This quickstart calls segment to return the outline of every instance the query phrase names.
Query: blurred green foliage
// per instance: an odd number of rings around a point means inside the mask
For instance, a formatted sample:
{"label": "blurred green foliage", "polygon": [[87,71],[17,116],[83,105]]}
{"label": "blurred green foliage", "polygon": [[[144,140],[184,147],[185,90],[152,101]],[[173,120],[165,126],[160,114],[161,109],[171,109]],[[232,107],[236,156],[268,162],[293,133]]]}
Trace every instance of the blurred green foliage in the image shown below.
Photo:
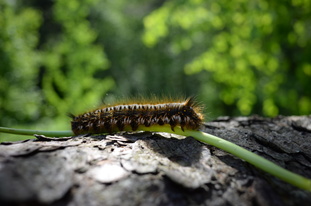
{"label": "blurred green foliage", "polygon": [[158,1],[134,0],[130,2],[123,0],[114,1],[104,0],[54,0],[42,1],[38,0],[20,1],[0,0],[0,126],[6,126],[39,129],[61,130],[70,128],[68,112],[76,114],[100,105],[103,99],[108,101],[119,97],[151,94],[162,95],[197,95],[199,100],[205,105],[209,120],[220,115],[245,115],[256,114],[268,116],[311,114],[311,2],[304,0],[294,0],[282,2],[263,0],[252,1],[240,0],[229,1],[219,0]]}
{"label": "blurred green foliage", "polygon": [[[42,64],[43,68],[42,89],[45,98],[50,105],[55,105],[55,111],[51,113],[58,114],[65,114],[70,111],[74,113],[81,112],[87,109],[88,104],[96,104],[101,97],[114,86],[114,80],[109,76],[101,78],[96,78],[96,73],[108,68],[108,60],[101,46],[94,44],[97,37],[97,32],[91,28],[90,23],[87,19],[90,12],[90,7],[96,4],[98,0],[89,0],[80,5],[79,1],[74,0],[68,1],[57,0],[53,6],[53,16],[57,25],[61,31],[56,33],[48,34],[48,41],[43,44],[44,58]],[[86,100],[84,103],[80,100]]]}
{"label": "blurred green foliage", "polygon": [[24,2],[1,1],[0,25],[1,29],[1,51],[0,55],[1,73],[0,81],[1,87],[1,99],[0,103],[1,113],[0,124],[4,126],[18,125],[33,127],[35,123],[39,122],[36,127],[46,129],[69,129],[67,113],[83,112],[93,106],[98,104],[99,99],[114,86],[114,80],[109,76],[97,79],[96,74],[108,68],[109,62],[101,46],[94,43],[97,37],[97,32],[91,28],[90,23],[87,19],[91,6],[96,5],[96,0],[85,1],[81,6],[79,1],[63,1],[59,0],[50,5],[46,2],[35,1],[28,5]]}
{"label": "blurred green foliage", "polygon": [[36,77],[39,72],[39,67],[40,55],[36,50],[36,46],[38,42],[38,28],[40,27],[42,20],[40,13],[34,9],[30,8],[23,8],[17,12],[12,6],[2,1],[0,4],[1,11],[0,18],[0,69],[1,73],[0,78],[0,93],[1,99],[0,103],[1,119],[0,118],[1,125],[9,125],[18,121],[23,121],[37,115],[37,106],[35,100],[41,101],[40,91],[36,86]]}
{"label": "blurred green foliage", "polygon": [[311,114],[311,77],[310,73],[311,63],[311,49],[310,45],[311,29],[311,2],[298,0],[279,2],[262,0],[256,1],[239,0],[231,1],[210,1],[191,0],[189,1],[169,1],[145,18],[144,23],[146,30],[142,39],[148,47],[153,47],[161,41],[169,39],[168,43],[171,51],[177,55],[185,52],[191,54],[191,50],[201,50],[201,54],[197,54],[183,67],[186,74],[190,75],[199,73],[206,77],[199,80],[200,92],[204,99],[208,99],[212,102],[221,101],[225,106],[220,111],[227,110],[227,114],[237,114],[248,115],[252,113],[257,113],[269,116],[274,116],[280,114]]}

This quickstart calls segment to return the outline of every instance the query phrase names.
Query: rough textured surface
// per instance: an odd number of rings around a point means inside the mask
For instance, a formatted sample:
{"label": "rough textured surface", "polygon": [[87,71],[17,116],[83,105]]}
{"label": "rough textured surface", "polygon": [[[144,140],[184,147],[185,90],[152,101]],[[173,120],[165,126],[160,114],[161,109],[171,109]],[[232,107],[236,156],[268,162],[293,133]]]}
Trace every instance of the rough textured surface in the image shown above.
{"label": "rough textured surface", "polygon": [[[259,170],[239,159],[214,147],[200,143],[190,137],[179,140],[166,133],[135,133],[129,134],[87,137],[79,137],[62,141],[50,140],[52,141],[32,140],[20,142],[8,142],[0,144],[0,205],[120,205],[260,205],[264,206],[291,205],[311,205],[311,194],[281,181]],[[297,116],[269,119],[257,117],[240,117],[236,118],[222,117],[203,126],[202,130],[226,139],[250,150],[290,170],[311,179],[311,116]]]}

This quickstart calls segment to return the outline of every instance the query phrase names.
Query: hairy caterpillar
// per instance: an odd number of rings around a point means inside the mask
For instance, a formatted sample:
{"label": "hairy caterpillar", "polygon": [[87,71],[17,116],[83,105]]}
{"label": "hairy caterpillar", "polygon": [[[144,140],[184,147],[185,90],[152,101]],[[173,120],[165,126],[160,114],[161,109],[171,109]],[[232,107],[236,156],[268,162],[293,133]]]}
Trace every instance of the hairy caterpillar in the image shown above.
{"label": "hairy caterpillar", "polygon": [[71,115],[72,119],[71,124],[72,130],[75,135],[84,134],[110,133],[122,131],[136,131],[140,125],[144,125],[146,128],[154,125],[169,125],[172,131],[178,125],[184,132],[184,129],[196,130],[200,127],[203,120],[203,116],[201,112],[202,108],[195,100],[192,96],[184,101],[170,102],[146,103],[124,104],[105,107],[77,116]]}

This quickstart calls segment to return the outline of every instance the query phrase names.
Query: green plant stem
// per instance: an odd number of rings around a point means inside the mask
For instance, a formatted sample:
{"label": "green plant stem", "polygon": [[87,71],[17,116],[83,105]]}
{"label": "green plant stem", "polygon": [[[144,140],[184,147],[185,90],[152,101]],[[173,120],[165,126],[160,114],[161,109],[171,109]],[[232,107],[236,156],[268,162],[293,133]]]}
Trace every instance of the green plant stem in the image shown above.
{"label": "green plant stem", "polygon": [[[199,131],[189,130],[182,131],[180,127],[175,127],[173,132],[169,126],[161,126],[155,125],[149,127],[139,126],[138,130],[143,131],[159,132],[163,132],[175,134],[185,136],[192,136],[197,140],[207,144],[212,145],[216,147],[232,154],[242,159],[260,169],[284,181],[297,187],[311,192],[311,180],[287,170],[260,156],[253,153],[237,145],[226,140],[220,138],[216,136]],[[10,133],[14,134],[25,135],[33,135],[35,134],[48,136],[53,137],[73,136],[73,131],[51,131],[29,130],[0,127],[0,132]],[[128,131],[132,130],[129,127],[127,130]]]}
{"label": "green plant stem", "polygon": [[212,145],[216,147],[232,154],[242,159],[260,169],[284,181],[297,187],[311,192],[311,180],[299,175],[289,171],[262,157],[226,140],[220,138],[216,136],[199,131],[189,130],[182,131],[179,127],[174,127],[175,133],[169,127],[157,126],[153,126],[151,127],[144,127],[139,129],[146,131],[164,132],[176,134],[186,136],[192,136],[197,140],[207,144]]}
{"label": "green plant stem", "polygon": [[43,135],[50,137],[59,137],[72,136],[74,135],[72,131],[48,131],[36,130],[18,129],[2,127],[0,127],[0,132],[7,133],[15,134],[20,135],[24,135],[33,136],[34,134]]}

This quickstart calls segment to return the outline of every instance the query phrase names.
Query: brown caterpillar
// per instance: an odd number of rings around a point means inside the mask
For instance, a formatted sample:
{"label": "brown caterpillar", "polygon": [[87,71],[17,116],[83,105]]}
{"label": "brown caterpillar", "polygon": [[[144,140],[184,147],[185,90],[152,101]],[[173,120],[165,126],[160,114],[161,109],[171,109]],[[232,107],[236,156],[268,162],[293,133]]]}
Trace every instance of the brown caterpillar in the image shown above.
{"label": "brown caterpillar", "polygon": [[180,126],[182,130],[186,129],[197,130],[200,126],[203,120],[203,116],[201,113],[202,107],[191,97],[183,101],[171,102],[167,103],[163,102],[155,103],[141,103],[123,104],[101,108],[78,116],[70,115],[72,118],[71,124],[73,133],[76,135],[84,134],[88,134],[111,133],[123,131],[136,131],[141,124],[147,127],[154,125],[169,125],[173,131],[175,126]]}

